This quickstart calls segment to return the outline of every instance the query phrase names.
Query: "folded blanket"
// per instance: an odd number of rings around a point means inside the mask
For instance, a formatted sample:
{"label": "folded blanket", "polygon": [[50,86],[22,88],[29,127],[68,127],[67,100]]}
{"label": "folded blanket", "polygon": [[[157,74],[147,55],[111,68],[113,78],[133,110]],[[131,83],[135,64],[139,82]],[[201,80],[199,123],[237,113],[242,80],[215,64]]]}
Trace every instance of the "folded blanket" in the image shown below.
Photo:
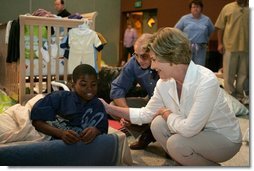
{"label": "folded blanket", "polygon": [[49,139],[49,136],[48,136],[37,131],[35,129],[31,124],[30,115],[31,108],[36,101],[37,101],[44,96],[41,95],[37,95],[37,96],[33,98],[24,106],[17,104],[15,105],[10,107],[6,110],[0,115],[0,144],[11,143],[9,142],[26,141],[39,141]]}

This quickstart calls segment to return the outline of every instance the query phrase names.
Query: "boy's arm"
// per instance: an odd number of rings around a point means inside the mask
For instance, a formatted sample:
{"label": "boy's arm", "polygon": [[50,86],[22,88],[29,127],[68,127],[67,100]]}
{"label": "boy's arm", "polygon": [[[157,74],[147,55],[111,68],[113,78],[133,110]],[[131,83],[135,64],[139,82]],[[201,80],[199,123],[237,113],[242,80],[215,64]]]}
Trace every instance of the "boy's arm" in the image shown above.
{"label": "boy's arm", "polygon": [[32,123],[36,130],[37,130],[45,134],[61,139],[67,144],[72,144],[78,142],[80,140],[79,136],[75,131],[69,130],[62,130],[58,128],[52,126],[47,123],[47,122],[39,120],[33,120]]}

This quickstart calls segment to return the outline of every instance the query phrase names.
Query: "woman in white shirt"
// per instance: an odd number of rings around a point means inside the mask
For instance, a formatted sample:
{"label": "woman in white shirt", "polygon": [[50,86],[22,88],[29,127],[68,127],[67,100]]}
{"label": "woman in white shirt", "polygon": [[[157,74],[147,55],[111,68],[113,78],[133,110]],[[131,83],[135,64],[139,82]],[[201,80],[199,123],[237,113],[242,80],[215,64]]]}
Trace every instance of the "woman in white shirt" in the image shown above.
{"label": "woman in white shirt", "polygon": [[109,105],[104,102],[105,108],[108,113],[124,118],[131,121],[131,123],[140,125],[146,123],[151,123],[151,129],[154,137],[161,145],[168,154],[177,162],[182,165],[192,165],[196,166],[200,165],[207,166],[217,165],[221,162],[227,161],[231,158],[240,150],[242,137],[239,123],[234,113],[230,108],[224,93],[220,86],[214,73],[208,69],[202,66],[194,64],[191,60],[191,54],[190,43],[187,37],[178,29],[166,27],[155,33],[154,37],[149,47],[152,60],[152,68],[158,72],[160,79],[155,87],[154,94],[146,106],[142,108],[122,108]]}

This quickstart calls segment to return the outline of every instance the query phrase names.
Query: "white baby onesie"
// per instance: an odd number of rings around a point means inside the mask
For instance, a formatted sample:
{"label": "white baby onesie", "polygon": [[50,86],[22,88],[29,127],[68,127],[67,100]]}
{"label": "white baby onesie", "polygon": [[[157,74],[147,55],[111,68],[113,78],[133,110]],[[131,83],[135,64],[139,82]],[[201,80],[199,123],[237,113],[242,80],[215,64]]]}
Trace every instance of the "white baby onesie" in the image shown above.
{"label": "white baby onesie", "polygon": [[88,28],[74,28],[69,31],[69,44],[70,48],[68,64],[68,74],[72,74],[73,69],[80,64],[89,64],[95,68],[96,69],[98,69],[97,58],[97,51],[95,48],[99,47],[102,44],[100,40],[95,31],[92,30]]}

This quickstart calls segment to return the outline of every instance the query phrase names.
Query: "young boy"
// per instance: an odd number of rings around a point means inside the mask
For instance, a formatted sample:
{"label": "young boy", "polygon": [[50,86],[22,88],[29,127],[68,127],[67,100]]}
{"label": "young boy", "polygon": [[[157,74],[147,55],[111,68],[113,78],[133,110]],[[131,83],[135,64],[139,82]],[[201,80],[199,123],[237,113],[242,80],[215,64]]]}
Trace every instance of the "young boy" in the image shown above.
{"label": "young boy", "polygon": [[108,131],[108,124],[107,115],[105,111],[104,107],[100,100],[96,97],[97,91],[97,74],[95,70],[92,66],[85,64],[81,64],[74,69],[73,74],[73,91],[56,91],[51,93],[47,95],[42,99],[37,102],[33,107],[31,113],[31,118],[33,126],[39,131],[45,134],[52,136],[52,138],[61,139],[68,144],[73,144],[79,141],[83,141],[85,143],[90,143],[95,139],[97,135],[109,132]]}

